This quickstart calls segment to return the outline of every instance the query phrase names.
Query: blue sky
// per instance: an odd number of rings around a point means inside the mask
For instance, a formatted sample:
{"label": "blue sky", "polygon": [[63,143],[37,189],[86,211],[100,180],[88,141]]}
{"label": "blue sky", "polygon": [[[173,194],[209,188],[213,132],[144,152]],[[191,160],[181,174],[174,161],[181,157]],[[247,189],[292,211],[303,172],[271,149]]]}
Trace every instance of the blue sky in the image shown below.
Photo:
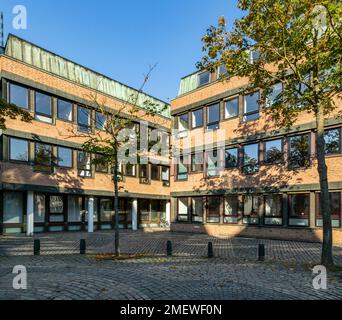
{"label": "blue sky", "polygon": [[[225,15],[228,23],[241,16],[241,12],[237,9],[235,0],[95,0],[0,0],[0,10],[4,12],[5,18],[5,35],[13,33],[42,47],[133,87],[140,87],[143,80],[143,74],[147,72],[150,65],[158,64],[145,88],[146,92],[161,99],[169,101],[177,96],[180,78],[196,70],[194,65],[201,57],[201,38],[209,26],[216,23],[220,15]],[[12,20],[14,16],[11,9],[18,4],[25,5],[28,13],[28,30],[14,30],[12,26]]]}

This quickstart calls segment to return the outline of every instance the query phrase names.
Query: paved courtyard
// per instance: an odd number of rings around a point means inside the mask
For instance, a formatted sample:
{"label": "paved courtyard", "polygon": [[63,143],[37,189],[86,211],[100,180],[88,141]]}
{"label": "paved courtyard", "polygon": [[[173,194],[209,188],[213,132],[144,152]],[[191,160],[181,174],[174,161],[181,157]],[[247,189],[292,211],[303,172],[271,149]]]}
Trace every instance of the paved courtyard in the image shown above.
{"label": "paved courtyard", "polygon": [[[44,300],[65,299],[136,299],[140,300],[151,299],[174,299],[178,300],[189,299],[217,299],[221,300],[252,299],[342,299],[342,272],[328,272],[328,290],[315,290],[312,285],[313,276],[309,265],[318,264],[320,255],[320,245],[313,243],[237,238],[219,239],[201,235],[161,232],[149,233],[124,231],[121,235],[122,252],[144,254],[141,258],[125,260],[96,260],[96,254],[113,252],[113,232],[101,232],[92,234],[80,233],[46,234],[39,235],[41,242],[41,256],[32,256],[33,240],[25,237],[0,237],[0,299],[40,299]],[[14,265],[24,265],[28,272],[28,290],[15,290],[11,287],[14,276],[12,272]],[[257,262],[257,248],[259,243],[264,243],[266,247],[266,262]],[[215,258],[209,260],[206,256],[208,241],[213,241]],[[79,252],[79,239],[87,239],[87,255],[80,255]],[[166,240],[172,240],[174,257],[166,257]],[[334,251],[336,263],[342,264],[342,248],[336,247]]]}

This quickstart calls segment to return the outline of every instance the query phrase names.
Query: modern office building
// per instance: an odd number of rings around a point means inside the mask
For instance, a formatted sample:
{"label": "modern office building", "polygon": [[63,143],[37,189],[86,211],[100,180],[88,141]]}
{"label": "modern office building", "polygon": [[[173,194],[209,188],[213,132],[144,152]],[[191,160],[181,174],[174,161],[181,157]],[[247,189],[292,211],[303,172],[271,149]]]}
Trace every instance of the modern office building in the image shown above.
{"label": "modern office building", "polygon": [[[99,230],[113,229],[115,222],[113,207],[114,198],[111,168],[93,164],[90,158],[98,155],[90,155],[82,151],[82,145],[90,136],[102,134],[101,119],[97,101],[103,102],[108,112],[121,110],[132,102],[131,97],[138,94],[136,104],[141,110],[142,119],[138,119],[135,128],[139,130],[139,120],[147,121],[149,130],[160,129],[161,135],[169,137],[171,125],[170,108],[167,103],[136,90],[10,34],[5,47],[1,49],[0,64],[1,96],[8,101],[30,112],[35,120],[29,123],[23,122],[19,119],[7,119],[6,123],[7,129],[1,132],[0,234],[24,233],[31,234],[38,232],[84,230],[88,228]],[[159,227],[161,222],[170,218],[170,165],[168,157],[164,157],[159,164],[151,163],[121,165],[122,179],[120,183],[120,228],[142,228]],[[156,105],[159,111],[153,117],[143,112],[147,100]]]}
{"label": "modern office building", "polygon": [[[198,72],[185,77],[181,81],[179,94],[171,103],[171,111],[178,134],[172,138],[172,144],[177,149],[173,176],[171,180],[172,230],[192,232],[205,232],[219,236],[238,235],[288,239],[317,240],[322,238],[322,218],[319,206],[319,181],[315,148],[316,125],[313,115],[303,112],[289,130],[278,128],[264,111],[283,87],[279,84],[274,85],[272,94],[268,98],[264,106],[260,104],[260,91],[243,94],[241,90],[247,87],[247,79],[227,76],[225,81],[220,81],[220,74],[226,73],[225,68],[221,67],[215,72]],[[341,214],[342,166],[341,133],[342,119],[334,116],[342,109],[341,100],[336,100],[339,108],[326,122],[326,149],[335,243],[342,243]]]}

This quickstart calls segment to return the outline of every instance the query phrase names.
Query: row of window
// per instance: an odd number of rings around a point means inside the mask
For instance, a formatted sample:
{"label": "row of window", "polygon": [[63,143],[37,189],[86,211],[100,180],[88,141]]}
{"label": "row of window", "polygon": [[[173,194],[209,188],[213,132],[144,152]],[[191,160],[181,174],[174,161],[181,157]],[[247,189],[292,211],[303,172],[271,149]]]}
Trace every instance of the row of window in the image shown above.
{"label": "row of window", "polygon": [[[240,196],[236,195],[201,197],[186,197],[177,199],[177,218],[178,222],[204,223],[212,223],[237,224],[240,220],[244,224],[258,225],[262,224],[267,225],[284,225],[284,213],[283,196],[280,194],[271,194],[269,195],[246,195]],[[289,226],[299,226],[308,227],[310,216],[310,193],[303,193],[301,194],[292,194],[288,196],[288,220],[287,222]],[[341,213],[341,192],[330,192],[331,213],[334,227],[340,227]],[[316,194],[316,227],[322,227],[322,218],[319,201],[320,194]]]}
{"label": "row of window", "polygon": [[[187,180],[189,173],[205,172],[206,177],[218,176],[221,170],[241,167],[243,174],[252,174],[258,171],[260,164],[275,164],[285,162],[284,138],[280,138],[267,141],[247,144],[240,147],[231,147],[224,149],[215,149],[210,151],[195,153],[188,156],[183,156],[178,159],[177,172],[176,180]],[[303,168],[310,166],[311,160],[311,151],[310,134],[309,133],[288,137],[287,142],[288,143],[287,154],[288,165],[290,169]],[[327,129],[325,135],[325,146],[327,155],[341,154],[341,128]]]}
{"label": "row of window", "polygon": [[[54,156],[53,147],[52,145],[35,142],[34,145],[34,161],[35,171],[51,172],[54,165],[61,168],[73,168],[73,149],[59,146],[56,147],[56,156]],[[170,178],[170,170],[168,166],[162,166],[155,164],[139,164],[139,176],[141,180],[141,183],[148,183],[152,180],[160,180],[168,187]],[[25,162],[29,162],[29,141],[22,139],[10,137],[9,140],[9,161]],[[77,150],[77,167],[79,176],[84,177],[92,177],[92,163],[91,155],[83,151]],[[119,167],[121,174],[125,176],[136,177],[137,173],[137,165],[128,163]],[[95,164],[95,172],[108,173],[109,171],[108,165],[102,164]],[[101,157],[101,155],[96,155],[96,157]]]}

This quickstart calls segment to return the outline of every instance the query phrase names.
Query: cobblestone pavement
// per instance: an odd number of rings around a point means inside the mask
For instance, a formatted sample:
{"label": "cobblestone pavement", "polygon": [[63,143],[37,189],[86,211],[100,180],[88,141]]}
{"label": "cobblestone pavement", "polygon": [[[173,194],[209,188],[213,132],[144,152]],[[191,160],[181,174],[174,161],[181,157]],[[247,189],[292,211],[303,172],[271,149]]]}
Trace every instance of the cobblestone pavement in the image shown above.
{"label": "cobblestone pavement", "polygon": [[[342,299],[342,272],[328,272],[328,290],[314,290],[312,286],[313,275],[307,264],[319,261],[320,244],[283,241],[247,239],[238,238],[232,239],[223,239],[211,238],[206,235],[132,232],[126,231],[121,235],[122,251],[126,253],[133,252],[146,253],[150,255],[139,259],[117,261],[109,260],[96,260],[93,253],[112,252],[113,233],[103,232],[90,235],[79,233],[55,234],[39,235],[42,242],[42,256],[32,256],[32,240],[25,237],[14,237],[0,238],[0,299],[40,299],[44,300],[65,299],[136,299],[140,300],[151,299],[199,300],[204,299],[234,300],[239,299]],[[24,265],[28,272],[28,290],[15,290],[11,287],[14,276],[12,272],[14,265]],[[266,262],[256,262],[257,243],[264,243],[266,247]],[[84,256],[77,254],[79,239],[86,238],[88,255]],[[167,239],[173,240],[174,257],[165,257],[165,248]],[[213,241],[215,254],[215,259],[205,258],[208,241]],[[336,262],[342,261],[342,247],[334,249]]]}

